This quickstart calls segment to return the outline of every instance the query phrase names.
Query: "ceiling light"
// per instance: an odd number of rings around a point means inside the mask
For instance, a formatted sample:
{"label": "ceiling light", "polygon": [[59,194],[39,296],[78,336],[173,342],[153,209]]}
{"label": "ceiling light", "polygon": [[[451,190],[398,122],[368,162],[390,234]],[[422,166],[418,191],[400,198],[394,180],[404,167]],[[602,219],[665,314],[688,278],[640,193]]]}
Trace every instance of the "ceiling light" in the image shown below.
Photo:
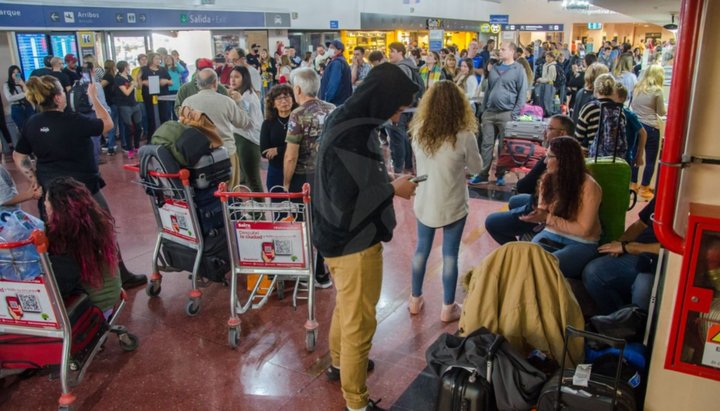
{"label": "ceiling light", "polygon": [[675,13],[671,14],[671,23],[669,24],[664,25],[663,28],[667,30],[672,31],[674,32],[678,30],[678,25],[674,23],[674,14]]}

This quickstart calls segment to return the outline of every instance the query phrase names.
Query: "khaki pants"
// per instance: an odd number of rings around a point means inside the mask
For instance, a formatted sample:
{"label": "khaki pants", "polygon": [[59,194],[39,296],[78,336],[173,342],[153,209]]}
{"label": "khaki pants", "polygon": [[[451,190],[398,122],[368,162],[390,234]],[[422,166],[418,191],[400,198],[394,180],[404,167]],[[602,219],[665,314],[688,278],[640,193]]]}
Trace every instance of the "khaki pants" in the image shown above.
{"label": "khaki pants", "polygon": [[232,191],[234,187],[240,184],[240,170],[239,159],[237,153],[230,156],[231,168],[230,180],[229,180],[228,184],[229,186],[227,190]]}
{"label": "khaki pants", "polygon": [[333,277],[337,291],[335,308],[333,314],[330,331],[330,349],[333,366],[340,368],[341,384],[347,407],[357,409],[367,406],[369,397],[366,385],[368,358],[377,324],[376,317],[376,305],[380,297],[382,278],[382,245],[379,243],[360,252],[340,257],[326,258],[326,262]]}

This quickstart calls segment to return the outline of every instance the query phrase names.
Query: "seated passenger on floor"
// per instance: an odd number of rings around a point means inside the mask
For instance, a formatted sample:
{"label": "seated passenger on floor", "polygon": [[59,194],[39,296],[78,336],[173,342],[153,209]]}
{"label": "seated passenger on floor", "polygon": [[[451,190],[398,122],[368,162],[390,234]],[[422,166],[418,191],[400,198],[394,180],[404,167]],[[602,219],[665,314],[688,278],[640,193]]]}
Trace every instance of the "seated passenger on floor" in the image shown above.
{"label": "seated passenger on floor", "polygon": [[643,254],[647,253],[656,256],[659,252],[660,244],[655,234],[652,219],[654,211],[655,201],[651,200],[639,214],[639,219],[634,223],[615,241],[602,245],[597,249],[602,256],[591,261],[587,264],[582,273],[583,284],[595,302],[601,314],[610,314],[625,305],[633,303],[646,310],[651,292],[653,271],[649,273],[641,271],[652,271],[652,269],[638,267],[642,262]]}
{"label": "seated passenger on floor", "polygon": [[567,278],[576,278],[580,276],[585,265],[596,256],[598,243],[601,232],[601,226],[599,218],[599,208],[602,196],[602,190],[598,183],[591,177],[587,169],[580,144],[573,137],[559,137],[551,141],[546,155],[547,171],[541,179],[538,190],[538,204],[531,213],[518,217],[521,221],[540,224],[545,224],[545,228],[533,239],[533,243],[538,243],[558,258],[561,270]]}
{"label": "seated passenger on floor", "polygon": [[[494,240],[501,245],[516,240],[524,235],[529,233],[533,234],[543,228],[537,224],[521,221],[519,217],[532,211],[535,200],[534,196],[537,191],[538,182],[547,169],[546,161],[538,161],[529,173],[517,182],[516,186],[517,194],[510,198],[508,205],[509,211],[496,212],[489,215],[485,222],[485,228]],[[574,125],[568,116],[556,115],[549,119],[544,136],[546,144],[557,137],[574,135]]]}
{"label": "seated passenger on floor", "polygon": [[100,308],[108,319],[120,297],[121,282],[118,264],[119,256],[114,231],[114,221],[110,214],[97,203],[85,185],[69,177],[58,177],[48,184],[44,202],[47,214],[47,235],[49,242],[49,251],[54,273],[63,296],[67,296],[82,289],[89,295],[91,302]]}

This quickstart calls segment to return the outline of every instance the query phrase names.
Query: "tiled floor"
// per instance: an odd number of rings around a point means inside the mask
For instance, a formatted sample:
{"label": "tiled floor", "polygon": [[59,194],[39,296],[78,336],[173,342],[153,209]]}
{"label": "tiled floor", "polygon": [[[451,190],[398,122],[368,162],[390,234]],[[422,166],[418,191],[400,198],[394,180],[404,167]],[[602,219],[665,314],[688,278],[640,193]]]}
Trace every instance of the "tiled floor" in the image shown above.
{"label": "tiled floor", "polygon": [[[131,290],[129,305],[119,321],[140,337],[140,347],[133,353],[124,353],[112,337],[90,367],[84,381],[75,390],[78,410],[135,410],[176,409],[265,411],[278,410],[342,410],[344,403],[339,385],[327,381],[323,373],[329,362],[327,335],[334,302],[334,289],[318,290],[316,311],[321,330],[315,353],[305,351],[305,332],[306,306],[302,303],[295,312],[288,298],[281,300],[274,298],[264,308],[242,315],[242,333],[239,347],[233,351],[227,344],[227,320],[229,313],[229,288],[215,284],[204,290],[201,312],[195,317],[188,317],[184,311],[189,285],[186,274],[165,275],[160,297],[150,299],[141,288]],[[377,367],[367,380],[372,399],[382,398],[382,406],[390,408],[425,366],[424,351],[440,333],[456,331],[456,324],[444,325],[439,321],[441,298],[440,271],[441,267],[439,234],[429,262],[425,288],[426,304],[424,314],[411,318],[405,306],[410,288],[410,260],[416,243],[415,222],[411,201],[395,200],[398,224],[393,241],[385,245],[383,291],[378,307],[378,326],[371,355]],[[155,225],[148,198],[133,181],[133,174],[122,170],[123,156],[117,155],[100,168],[108,185],[104,190],[113,212],[122,253],[130,269],[139,273],[148,273],[155,233]],[[24,380],[8,381],[0,391],[0,407],[4,410],[48,410],[54,408],[60,391],[59,381],[50,381],[47,376],[37,376]],[[473,198],[461,248],[460,269],[462,274],[478,263],[498,245],[484,232],[483,222],[488,214],[504,207],[502,202]],[[491,187],[484,190],[473,190],[473,197],[484,195],[504,201],[508,193]],[[22,189],[26,185],[14,166],[5,162]],[[23,208],[34,213],[36,206],[28,204]],[[458,291],[458,300],[462,301],[464,292]]]}

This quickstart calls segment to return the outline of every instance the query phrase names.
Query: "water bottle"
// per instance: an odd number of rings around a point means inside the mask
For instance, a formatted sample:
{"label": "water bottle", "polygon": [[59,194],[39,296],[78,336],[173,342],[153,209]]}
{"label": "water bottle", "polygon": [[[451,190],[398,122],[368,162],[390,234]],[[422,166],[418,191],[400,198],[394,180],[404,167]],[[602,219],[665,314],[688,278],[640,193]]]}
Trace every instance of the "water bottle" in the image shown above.
{"label": "water bottle", "polygon": [[554,96],[553,105],[553,113],[555,113],[555,114],[560,112],[560,100],[558,96],[556,95]]}

